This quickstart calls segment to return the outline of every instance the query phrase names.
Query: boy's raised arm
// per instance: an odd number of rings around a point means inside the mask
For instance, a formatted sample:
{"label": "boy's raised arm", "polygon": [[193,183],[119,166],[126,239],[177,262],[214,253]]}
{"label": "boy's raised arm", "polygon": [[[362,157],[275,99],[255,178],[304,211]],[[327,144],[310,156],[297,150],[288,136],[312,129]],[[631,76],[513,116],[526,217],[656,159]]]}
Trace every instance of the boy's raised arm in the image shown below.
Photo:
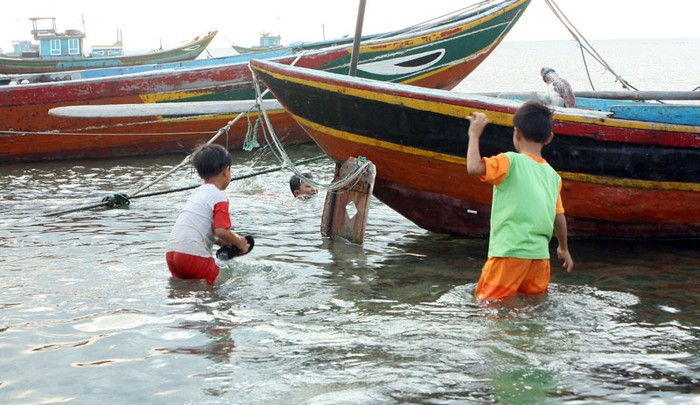
{"label": "boy's raised arm", "polygon": [[467,117],[470,123],[468,131],[468,147],[466,159],[468,173],[473,176],[479,176],[486,173],[486,167],[481,158],[479,143],[479,140],[485,127],[489,123],[486,114],[475,112]]}

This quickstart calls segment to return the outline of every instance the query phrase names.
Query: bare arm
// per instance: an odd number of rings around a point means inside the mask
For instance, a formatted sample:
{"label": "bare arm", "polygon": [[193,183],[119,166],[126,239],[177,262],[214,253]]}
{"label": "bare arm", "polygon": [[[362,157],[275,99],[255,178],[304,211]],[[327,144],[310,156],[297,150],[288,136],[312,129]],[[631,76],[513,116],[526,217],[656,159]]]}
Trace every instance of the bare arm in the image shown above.
{"label": "bare arm", "polygon": [[558,245],[557,252],[558,258],[563,260],[563,268],[570,272],[573,270],[574,263],[568,248],[568,234],[565,214],[557,214],[555,217],[554,228],[558,241],[559,247]]}
{"label": "bare arm", "polygon": [[486,167],[482,160],[479,145],[479,140],[483,132],[484,128],[488,123],[488,119],[484,113],[475,112],[466,118],[470,121],[468,133],[468,147],[466,159],[467,161],[467,170],[470,175],[475,176],[479,176],[486,173]]}
{"label": "bare arm", "polygon": [[241,254],[247,253],[250,247],[247,240],[236,233],[228,229],[224,228],[215,228],[215,235],[220,239],[226,244],[232,245],[236,246],[239,250]]}

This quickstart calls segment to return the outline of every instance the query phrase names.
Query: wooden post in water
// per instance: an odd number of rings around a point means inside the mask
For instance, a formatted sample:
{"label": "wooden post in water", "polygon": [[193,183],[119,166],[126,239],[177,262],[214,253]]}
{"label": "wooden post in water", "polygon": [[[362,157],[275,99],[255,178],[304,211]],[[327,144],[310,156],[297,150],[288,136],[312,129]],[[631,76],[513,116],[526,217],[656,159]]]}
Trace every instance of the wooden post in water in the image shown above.
{"label": "wooden post in water", "polygon": [[[376,175],[376,167],[370,162],[358,179],[346,188],[327,193],[321,224],[321,232],[323,236],[331,237],[338,236],[342,237],[353,243],[362,244],[364,239],[364,235],[372,192]],[[336,164],[334,182],[346,178],[358,166],[357,159],[351,157],[341,165]]]}

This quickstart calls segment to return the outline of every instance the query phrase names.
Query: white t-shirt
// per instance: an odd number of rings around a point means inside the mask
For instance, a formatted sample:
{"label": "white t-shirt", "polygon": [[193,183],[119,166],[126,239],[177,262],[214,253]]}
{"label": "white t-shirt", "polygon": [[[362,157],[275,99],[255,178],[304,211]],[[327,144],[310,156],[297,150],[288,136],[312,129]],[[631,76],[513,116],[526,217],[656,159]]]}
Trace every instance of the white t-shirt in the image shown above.
{"label": "white t-shirt", "polygon": [[226,195],[214,185],[205,183],[195,190],[178,217],[171,231],[167,245],[166,252],[173,251],[203,257],[211,257],[213,245],[216,238],[214,231],[214,209],[217,204],[223,202],[228,202]]}

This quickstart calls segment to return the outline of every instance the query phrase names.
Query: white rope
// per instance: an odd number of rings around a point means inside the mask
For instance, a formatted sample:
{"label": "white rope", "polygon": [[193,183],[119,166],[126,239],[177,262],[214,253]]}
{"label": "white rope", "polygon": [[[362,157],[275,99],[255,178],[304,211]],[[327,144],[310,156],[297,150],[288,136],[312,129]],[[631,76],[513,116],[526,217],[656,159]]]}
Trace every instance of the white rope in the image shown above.
{"label": "white rope", "polygon": [[308,178],[297,168],[289,157],[274,130],[266,110],[260,101],[262,96],[258,80],[254,70],[250,69],[253,76],[257,100],[267,128],[270,134],[269,139],[266,135],[266,140],[272,151],[275,156],[281,164],[287,166],[294,174],[298,176],[304,181],[318,188],[330,191],[334,191],[347,188],[352,184],[357,182],[360,177],[371,164],[368,160],[360,164],[358,159],[358,164],[351,173],[344,178],[336,182],[324,183],[320,183]]}
{"label": "white rope", "polygon": [[[182,162],[157,178],[151,182],[143,186],[128,196],[132,197],[135,196],[163,180],[174,172],[178,170],[191,161],[193,154],[189,154]],[[241,118],[246,114],[248,114],[257,107],[254,106],[246,112],[241,112],[232,120],[227,123],[224,127],[220,128],[214,136],[210,140],[206,142],[207,145],[216,141],[219,137],[225,133],[228,134],[231,127]],[[256,101],[261,104],[260,100],[270,91],[267,89],[260,95],[257,83],[253,74],[253,81],[256,86]],[[306,52],[301,52],[292,63],[292,65],[296,64]],[[293,166],[294,163],[288,162]],[[226,140],[228,141],[228,135]]]}
{"label": "white rope", "polygon": [[[117,136],[121,137],[128,136],[133,137],[146,136],[150,137],[157,136],[171,136],[178,135],[201,136],[201,135],[211,133],[211,131],[189,132],[170,132],[148,133],[136,133],[132,132],[128,133],[106,133],[102,132],[98,133],[82,132],[65,132],[43,131],[32,132],[30,131],[17,131],[13,130],[9,131],[4,131],[0,130],[0,135],[17,135],[36,136],[40,135],[61,136],[75,136],[98,137],[108,137]],[[164,119],[165,120],[151,121],[146,121],[135,123],[139,125],[153,123],[161,123],[168,120]],[[96,128],[78,128],[74,130],[93,130]],[[125,125],[115,125],[122,127]]]}
{"label": "white rope", "polygon": [[[165,178],[189,162],[192,158],[192,154],[189,154],[182,162],[167,172],[163,174],[151,182],[143,186],[139,189],[133,193],[129,194],[130,198],[138,194],[163,180]],[[205,143],[208,145],[214,142],[224,133],[228,134],[230,127],[236,123],[246,112],[241,112],[234,119],[230,121],[223,127],[218,130],[214,137]]]}
{"label": "white rope", "polygon": [[550,9],[570,33],[581,49],[583,59],[586,69],[591,87],[595,90],[594,85],[593,85],[585,58],[584,50],[588,53],[599,63],[612,74],[615,76],[616,80],[620,82],[623,88],[629,89],[638,90],[614,71],[612,68],[592,46],[564,14],[557,4],[552,0],[544,0]]}

